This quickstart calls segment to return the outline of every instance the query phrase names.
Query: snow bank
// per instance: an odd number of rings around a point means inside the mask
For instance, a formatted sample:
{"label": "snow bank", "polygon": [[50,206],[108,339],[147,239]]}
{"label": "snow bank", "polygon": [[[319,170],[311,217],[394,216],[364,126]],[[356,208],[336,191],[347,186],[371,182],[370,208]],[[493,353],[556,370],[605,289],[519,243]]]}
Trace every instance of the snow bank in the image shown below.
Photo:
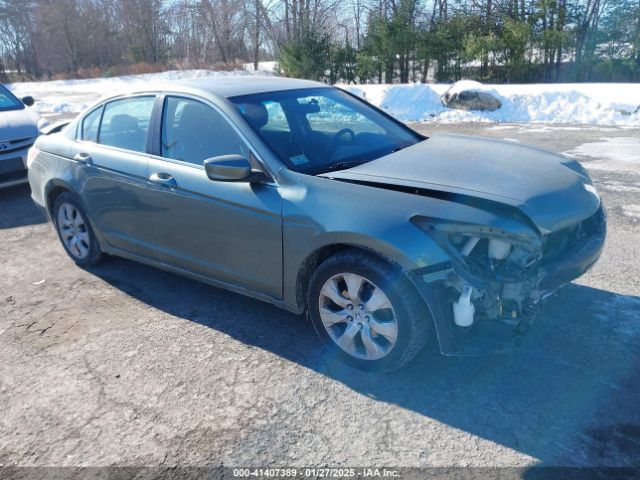
{"label": "snow bank", "polygon": [[275,62],[261,62],[258,71],[253,71],[253,65],[244,65],[242,70],[224,72],[205,70],[179,70],[156,73],[105,78],[73,80],[64,80],[40,82],[24,82],[11,84],[7,86],[19,97],[30,95],[34,97],[36,101],[34,107],[36,111],[47,116],[52,114],[81,112],[101,97],[107,94],[125,89],[134,84],[152,82],[169,82],[177,80],[200,78],[217,78],[226,76],[249,75],[272,75]]}
{"label": "snow bank", "polygon": [[502,103],[501,109],[491,112],[452,110],[444,107],[439,97],[451,86],[444,84],[373,85],[341,86],[364,98],[404,121],[436,121],[440,123],[477,122],[554,123],[640,126],[640,84],[538,84],[516,85],[482,85],[475,82],[458,82],[457,88],[461,90],[465,88],[481,89],[498,97]]}
{"label": "snow bank", "polygon": [[[640,84],[539,84],[517,85],[487,85],[462,81],[455,86],[460,89],[471,87],[492,93],[502,101],[502,108],[492,112],[452,110],[443,106],[439,97],[451,86],[446,84],[340,85],[340,87],[359,95],[404,121],[436,122],[443,123],[474,122],[551,123],[604,125],[622,125],[640,127]],[[272,75],[276,62],[261,62],[258,71],[254,73],[252,64],[243,65],[241,70],[229,72],[217,72],[205,70],[170,71],[161,73],[98,79],[16,83],[8,86],[19,96],[32,95],[36,100],[35,109],[46,116],[81,112],[92,103],[105,94],[120,90],[134,83],[165,81],[198,78],[213,78],[231,75]]]}

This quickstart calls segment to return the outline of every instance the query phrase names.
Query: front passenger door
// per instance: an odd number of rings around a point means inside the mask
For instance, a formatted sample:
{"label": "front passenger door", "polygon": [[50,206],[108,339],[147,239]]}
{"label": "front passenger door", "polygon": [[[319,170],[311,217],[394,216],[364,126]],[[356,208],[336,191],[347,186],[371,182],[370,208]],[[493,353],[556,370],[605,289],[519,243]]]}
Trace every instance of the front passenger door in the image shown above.
{"label": "front passenger door", "polygon": [[157,182],[150,190],[150,200],[154,207],[154,226],[158,257],[160,261],[172,266],[266,294],[276,298],[282,298],[282,252],[281,199],[275,185],[267,183],[229,182],[212,181],[206,175],[203,164],[204,159],[227,154],[239,154],[248,159],[252,156],[250,149],[224,116],[211,106],[190,98],[167,96],[164,102],[161,131],[160,156],[151,156],[147,176]]}

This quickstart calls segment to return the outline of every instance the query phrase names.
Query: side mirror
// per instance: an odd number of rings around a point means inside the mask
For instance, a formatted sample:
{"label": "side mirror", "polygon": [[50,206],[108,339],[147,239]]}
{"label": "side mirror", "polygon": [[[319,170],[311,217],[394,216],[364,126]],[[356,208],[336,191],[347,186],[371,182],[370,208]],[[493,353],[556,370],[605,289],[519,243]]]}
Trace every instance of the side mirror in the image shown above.
{"label": "side mirror", "polygon": [[205,171],[209,179],[216,181],[231,182],[245,182],[252,183],[260,181],[266,178],[263,172],[252,170],[251,166],[248,160],[240,155],[234,154],[232,155],[225,155],[211,158],[204,161]]}
{"label": "side mirror", "polygon": [[28,107],[29,107],[33,106],[35,102],[33,97],[31,96],[26,96],[21,98],[22,103]]}

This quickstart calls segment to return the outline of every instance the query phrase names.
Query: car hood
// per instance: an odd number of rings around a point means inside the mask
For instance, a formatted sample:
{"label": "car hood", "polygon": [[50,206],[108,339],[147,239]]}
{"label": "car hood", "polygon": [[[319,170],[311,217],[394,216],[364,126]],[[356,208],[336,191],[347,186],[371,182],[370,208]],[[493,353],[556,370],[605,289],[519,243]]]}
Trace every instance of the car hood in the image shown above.
{"label": "car hood", "polygon": [[26,109],[18,110],[0,111],[0,142],[35,137],[38,133],[37,123],[39,118],[37,114]]}
{"label": "car hood", "polygon": [[417,144],[367,163],[347,170],[326,173],[321,176],[371,185],[409,187],[426,191],[453,193],[468,199],[476,198],[506,204],[520,209],[544,233],[560,229],[587,218],[596,212],[600,204],[599,198],[585,170],[574,160],[540,149],[511,142],[468,136],[442,134],[433,136]]}

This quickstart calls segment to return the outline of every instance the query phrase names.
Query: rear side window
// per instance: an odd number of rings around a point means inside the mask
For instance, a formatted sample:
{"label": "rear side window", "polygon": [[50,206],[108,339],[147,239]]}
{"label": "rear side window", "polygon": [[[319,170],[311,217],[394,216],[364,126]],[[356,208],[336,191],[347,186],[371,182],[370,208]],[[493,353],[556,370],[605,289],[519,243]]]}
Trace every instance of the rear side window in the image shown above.
{"label": "rear side window", "polygon": [[97,142],[98,136],[98,130],[100,122],[102,111],[102,106],[86,115],[82,123],[82,130],[81,139],[85,141]]}
{"label": "rear side window", "polygon": [[113,101],[106,104],[99,129],[98,142],[102,144],[142,153],[146,151],[148,129],[155,100],[155,96],[142,96]]}

